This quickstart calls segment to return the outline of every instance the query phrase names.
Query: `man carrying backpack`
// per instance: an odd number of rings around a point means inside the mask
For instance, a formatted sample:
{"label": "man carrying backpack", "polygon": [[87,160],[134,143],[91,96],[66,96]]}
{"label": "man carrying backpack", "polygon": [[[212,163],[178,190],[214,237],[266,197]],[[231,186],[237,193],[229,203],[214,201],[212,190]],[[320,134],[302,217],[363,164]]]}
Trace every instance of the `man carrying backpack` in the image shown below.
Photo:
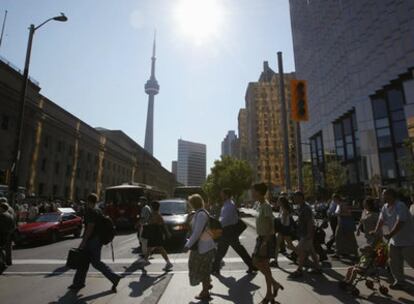
{"label": "man carrying backpack", "polygon": [[87,199],[84,222],[85,220],[85,229],[80,247],[86,255],[88,259],[86,266],[77,269],[74,277],[73,284],[67,288],[77,291],[85,287],[85,282],[90,263],[96,269],[100,271],[112,284],[112,291],[116,293],[116,288],[121,278],[121,277],[113,272],[106,264],[101,261],[101,250],[103,245],[107,243],[108,235],[103,235],[102,231],[109,231],[106,228],[105,219],[100,209],[95,208],[98,198],[96,194],[91,193]]}

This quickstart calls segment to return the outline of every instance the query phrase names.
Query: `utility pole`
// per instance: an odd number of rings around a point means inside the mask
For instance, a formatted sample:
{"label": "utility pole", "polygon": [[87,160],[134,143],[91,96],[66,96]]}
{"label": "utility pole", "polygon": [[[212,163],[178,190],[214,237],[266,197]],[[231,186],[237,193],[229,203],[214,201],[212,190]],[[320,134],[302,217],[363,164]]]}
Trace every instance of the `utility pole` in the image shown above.
{"label": "utility pole", "polygon": [[3,21],[1,33],[0,38],[0,49],[2,44],[3,38],[3,36],[6,22],[7,16],[8,11],[6,10],[5,9],[5,13]]}
{"label": "utility pole", "polygon": [[286,103],[285,90],[284,77],[283,66],[282,51],[277,53],[278,58],[278,62],[279,84],[280,97],[281,107],[281,116],[283,135],[284,160],[285,176],[285,184],[286,190],[288,193],[291,189],[290,169],[289,156],[289,152],[288,129],[287,122]]}
{"label": "utility pole", "polygon": [[297,170],[298,182],[297,187],[298,185],[298,190],[303,191],[304,191],[304,186],[302,165],[302,152],[301,133],[300,122],[296,122],[296,148],[297,156],[296,154],[297,166]]}

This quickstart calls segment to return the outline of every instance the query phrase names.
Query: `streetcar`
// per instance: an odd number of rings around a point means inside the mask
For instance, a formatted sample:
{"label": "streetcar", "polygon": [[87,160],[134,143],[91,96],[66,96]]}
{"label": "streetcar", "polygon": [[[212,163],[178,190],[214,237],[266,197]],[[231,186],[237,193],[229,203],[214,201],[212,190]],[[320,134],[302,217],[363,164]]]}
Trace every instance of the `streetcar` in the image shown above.
{"label": "streetcar", "polygon": [[166,193],[155,188],[155,187],[144,184],[136,183],[129,183],[116,186],[112,186],[105,189],[104,209],[104,213],[110,217],[117,228],[118,229],[127,229],[134,228],[143,205],[140,199],[144,196],[148,202],[155,200],[161,200],[166,198]]}

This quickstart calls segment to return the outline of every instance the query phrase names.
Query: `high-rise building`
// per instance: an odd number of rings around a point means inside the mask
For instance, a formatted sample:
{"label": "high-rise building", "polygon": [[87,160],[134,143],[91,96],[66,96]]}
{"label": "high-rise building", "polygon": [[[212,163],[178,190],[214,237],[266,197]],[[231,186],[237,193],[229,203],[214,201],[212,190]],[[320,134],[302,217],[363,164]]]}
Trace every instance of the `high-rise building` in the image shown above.
{"label": "high-rise building", "polygon": [[[256,175],[254,180],[266,183],[274,189],[280,189],[285,187],[284,169],[283,128],[281,122],[281,101],[279,91],[279,74],[275,73],[269,66],[267,61],[264,61],[263,70],[258,81],[249,83],[246,93],[247,139],[247,159],[254,170]],[[293,174],[296,165],[295,138],[295,124],[288,118],[288,136],[290,151],[289,155],[290,159],[290,167]],[[295,78],[295,73],[289,73],[284,75],[285,79],[285,88],[287,116],[290,117],[289,110],[290,90],[290,80]],[[243,111],[241,111],[241,125],[243,129]]]}
{"label": "high-rise building", "polygon": [[182,140],[183,139],[178,139],[178,151],[177,174],[177,178],[178,182],[186,186],[201,186],[205,182],[206,176],[206,145]]}
{"label": "high-rise building", "polygon": [[236,158],[239,158],[239,143],[238,138],[234,130],[231,131],[228,131],[228,132],[221,145],[221,155],[224,156],[228,156]]}
{"label": "high-rise building", "polygon": [[154,36],[153,47],[153,51],[151,61],[152,61],[151,68],[151,74],[150,79],[146,82],[145,87],[145,91],[148,96],[148,107],[146,127],[145,142],[144,146],[146,151],[152,155],[153,153],[154,129],[154,96],[158,94],[160,88],[158,83],[155,77],[156,45],[155,34]]}
{"label": "high-rise building", "polygon": [[245,160],[247,159],[248,141],[247,119],[247,110],[245,109],[240,109],[238,117],[238,124],[239,144],[239,158]]}
{"label": "high-rise building", "polygon": [[366,0],[332,1],[314,0],[310,1],[290,0],[291,20],[297,78],[307,80],[310,121],[301,125],[302,142],[310,142],[310,155],[317,183],[323,186],[326,167],[326,155],[334,153],[347,169],[349,184],[366,184],[379,179],[385,184],[402,185],[407,184],[407,172],[404,163],[404,159],[412,159],[412,151],[405,147],[404,141],[414,136],[414,1],[378,1]]}
{"label": "high-rise building", "polygon": [[176,161],[172,161],[172,171],[171,171],[172,173],[175,177],[177,180],[177,170],[178,162]]}

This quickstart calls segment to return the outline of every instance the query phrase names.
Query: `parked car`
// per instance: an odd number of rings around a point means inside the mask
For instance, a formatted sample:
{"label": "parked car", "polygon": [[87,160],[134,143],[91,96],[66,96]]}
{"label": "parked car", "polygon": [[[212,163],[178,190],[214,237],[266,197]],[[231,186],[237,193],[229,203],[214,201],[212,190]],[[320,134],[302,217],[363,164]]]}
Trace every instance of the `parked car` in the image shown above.
{"label": "parked car", "polygon": [[73,234],[76,237],[80,237],[82,230],[82,219],[74,214],[72,213],[67,213],[56,212],[52,213],[47,213],[39,215],[34,222],[22,224],[18,226],[15,234],[14,243],[18,245],[35,241],[46,241],[55,242],[60,238],[64,236]]}
{"label": "parked car", "polygon": [[189,213],[187,201],[183,199],[167,199],[160,201],[160,212],[168,229],[171,234],[172,239],[179,242],[184,243],[188,234],[189,226],[187,220]]}

